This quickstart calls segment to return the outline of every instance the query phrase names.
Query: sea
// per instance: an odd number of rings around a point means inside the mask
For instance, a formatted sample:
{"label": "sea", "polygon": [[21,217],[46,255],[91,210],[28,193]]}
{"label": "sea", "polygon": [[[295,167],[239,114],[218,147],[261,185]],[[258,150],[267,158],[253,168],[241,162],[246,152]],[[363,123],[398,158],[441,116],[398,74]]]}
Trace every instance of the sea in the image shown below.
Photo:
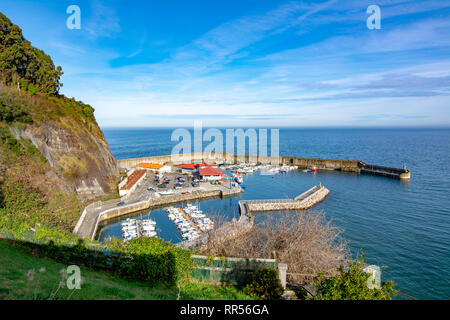
{"label": "sea", "polygon": [[[229,220],[238,216],[238,201],[244,199],[265,199],[294,197],[320,182],[331,191],[326,199],[311,210],[320,211],[333,224],[343,230],[343,236],[349,245],[355,259],[363,248],[365,262],[382,266],[382,281],[393,280],[397,289],[417,299],[450,299],[450,128],[363,128],[327,129],[279,128],[279,155],[314,158],[361,160],[367,163],[401,168],[405,165],[411,172],[411,181],[404,181],[378,176],[362,175],[332,171],[320,171],[316,173],[292,172],[270,176],[257,173],[245,176],[246,191],[238,197],[202,201],[197,204],[206,214]],[[113,155],[121,159],[170,154],[179,141],[171,141],[175,129],[163,128],[102,128]],[[135,217],[150,217],[156,221],[158,236],[174,243],[181,241],[178,231],[162,208],[136,213]],[[103,240],[109,237],[122,237],[119,220],[114,220],[100,227],[98,239]],[[266,218],[272,213],[257,213],[256,222]],[[268,141],[272,132],[268,129]]]}

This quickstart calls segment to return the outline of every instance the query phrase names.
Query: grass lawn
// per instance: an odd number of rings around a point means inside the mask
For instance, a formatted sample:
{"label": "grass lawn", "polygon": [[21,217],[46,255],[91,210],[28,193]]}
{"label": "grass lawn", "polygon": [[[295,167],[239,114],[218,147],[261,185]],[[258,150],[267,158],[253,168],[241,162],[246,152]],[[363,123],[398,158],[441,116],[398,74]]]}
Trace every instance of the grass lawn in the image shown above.
{"label": "grass lawn", "polygon": [[[173,300],[177,298],[178,289],[163,286],[151,288],[140,282],[132,282],[112,276],[108,273],[81,268],[82,285],[80,290],[70,290],[65,287],[58,289],[59,283],[63,280],[59,270],[67,268],[67,265],[50,260],[33,257],[25,252],[22,248],[13,245],[5,241],[0,241],[0,299],[59,299],[140,299]],[[242,300],[251,298],[235,287],[225,287],[202,284],[190,283],[181,288],[181,299],[192,299],[205,300],[209,299],[226,300]],[[29,271],[34,269],[34,275],[30,276],[33,272]]]}

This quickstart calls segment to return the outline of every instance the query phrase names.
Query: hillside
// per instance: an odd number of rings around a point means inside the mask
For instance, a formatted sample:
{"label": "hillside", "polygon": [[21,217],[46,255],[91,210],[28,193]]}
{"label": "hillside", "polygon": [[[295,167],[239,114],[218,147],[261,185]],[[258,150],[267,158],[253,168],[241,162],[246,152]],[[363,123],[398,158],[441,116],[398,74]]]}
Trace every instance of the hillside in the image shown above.
{"label": "hillside", "polygon": [[0,12],[0,204],[0,208],[11,211],[18,215],[31,215],[30,211],[44,211],[49,219],[44,222],[70,230],[74,225],[83,205],[94,199],[116,196],[119,176],[117,164],[101,131],[94,117],[94,109],[89,105],[59,94],[62,67],[56,67],[50,57],[41,50],[35,48],[23,37],[21,29]]}

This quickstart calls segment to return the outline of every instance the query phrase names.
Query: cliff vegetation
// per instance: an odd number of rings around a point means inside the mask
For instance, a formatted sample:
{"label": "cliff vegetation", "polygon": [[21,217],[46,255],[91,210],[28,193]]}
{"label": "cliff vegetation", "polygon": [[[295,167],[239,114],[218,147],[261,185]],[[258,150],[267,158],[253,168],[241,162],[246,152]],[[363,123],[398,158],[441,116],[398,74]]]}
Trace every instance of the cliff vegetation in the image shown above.
{"label": "cliff vegetation", "polygon": [[38,223],[69,231],[73,228],[85,204],[90,201],[117,196],[117,183],[119,176],[116,162],[100,129],[94,116],[94,109],[89,105],[60,94],[62,70],[60,66],[55,66],[51,58],[41,50],[34,47],[24,37],[20,28],[12,23],[6,16],[0,13],[0,208],[2,223],[13,224],[20,229],[20,223],[14,224],[12,220],[31,226]]}

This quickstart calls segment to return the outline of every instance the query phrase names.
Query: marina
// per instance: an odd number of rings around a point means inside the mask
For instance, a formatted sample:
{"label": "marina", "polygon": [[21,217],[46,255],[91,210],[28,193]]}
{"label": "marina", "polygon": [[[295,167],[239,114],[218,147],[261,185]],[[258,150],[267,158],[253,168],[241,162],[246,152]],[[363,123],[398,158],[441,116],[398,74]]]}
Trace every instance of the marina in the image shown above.
{"label": "marina", "polygon": [[129,218],[122,222],[121,223],[122,231],[122,235],[124,240],[128,240],[135,239],[141,237],[156,237],[157,234],[155,230],[156,228],[156,222],[150,219],[145,219],[139,220]]}
{"label": "marina", "polygon": [[184,240],[194,240],[200,237],[200,235],[209,231],[214,228],[214,222],[209,218],[196,206],[188,203],[185,207],[170,207],[166,209],[167,214],[169,219],[177,226],[177,228],[181,233]]}

